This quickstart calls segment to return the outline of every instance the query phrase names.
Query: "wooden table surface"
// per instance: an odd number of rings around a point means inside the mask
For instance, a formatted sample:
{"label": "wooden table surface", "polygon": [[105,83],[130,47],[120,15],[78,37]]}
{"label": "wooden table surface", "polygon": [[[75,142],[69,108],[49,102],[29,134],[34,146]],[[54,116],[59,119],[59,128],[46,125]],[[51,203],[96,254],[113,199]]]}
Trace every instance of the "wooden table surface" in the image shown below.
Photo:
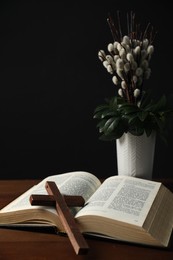
{"label": "wooden table surface", "polygon": [[[61,260],[71,259],[69,260],[78,259],[102,259],[109,260],[113,259],[122,260],[135,259],[158,260],[163,259],[161,260],[173,259],[173,240],[172,238],[170,247],[166,249],[149,247],[114,241],[92,238],[86,238],[90,249],[88,255],[76,255],[67,237],[57,235],[50,232],[46,232],[46,230],[21,230],[5,228],[0,228],[0,259],[21,260],[19,259],[25,260],[30,259],[39,260],[43,259],[46,260],[57,259]],[[20,195],[25,191],[38,182],[37,180],[0,180],[0,208],[1,208]],[[165,184],[169,189],[173,190],[173,181],[166,181]]]}

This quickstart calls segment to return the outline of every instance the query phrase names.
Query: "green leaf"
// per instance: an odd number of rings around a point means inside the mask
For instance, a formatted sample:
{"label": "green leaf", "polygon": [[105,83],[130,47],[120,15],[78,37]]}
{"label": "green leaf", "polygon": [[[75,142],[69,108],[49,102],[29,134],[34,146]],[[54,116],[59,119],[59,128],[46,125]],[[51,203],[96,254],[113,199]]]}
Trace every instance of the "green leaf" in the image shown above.
{"label": "green leaf", "polygon": [[105,119],[104,119],[100,121],[96,126],[99,128],[103,128],[107,120]]}
{"label": "green leaf", "polygon": [[145,111],[143,110],[137,113],[139,114],[137,115],[139,119],[143,122],[147,117],[148,115],[148,111]]}
{"label": "green leaf", "polygon": [[138,117],[134,116],[136,117],[132,118],[128,121],[129,127],[133,126],[134,125],[138,125],[139,120]]}
{"label": "green leaf", "polygon": [[146,109],[144,110],[155,112],[161,111],[165,110],[167,102],[166,99],[165,95],[164,95],[157,101],[153,101],[152,99],[152,101],[147,107],[146,105]]}
{"label": "green leaf", "polygon": [[153,130],[150,128],[146,128],[145,131],[148,138],[151,134]]}
{"label": "green leaf", "polygon": [[121,105],[120,107],[119,105],[119,110],[120,112],[125,114],[126,115],[133,113],[135,113],[139,111],[139,108],[137,106],[129,105]]}
{"label": "green leaf", "polygon": [[106,110],[106,111],[102,113],[102,118],[114,116],[118,114],[116,111],[112,111]]}
{"label": "green leaf", "polygon": [[102,117],[102,111],[99,111],[101,112],[96,112],[98,113],[94,114],[93,118],[96,119],[101,119]]}
{"label": "green leaf", "polygon": [[99,105],[101,106],[97,106],[94,112],[94,113],[98,112],[102,110],[104,110],[109,108],[108,105]]}
{"label": "green leaf", "polygon": [[167,100],[166,102],[166,97],[164,94],[158,101],[156,104],[155,108],[156,110],[154,111],[159,111],[165,108],[166,106]]}
{"label": "green leaf", "polygon": [[155,117],[155,121],[157,125],[160,130],[163,128],[163,124],[162,120],[160,120],[156,115]]}
{"label": "green leaf", "polygon": [[111,118],[107,120],[104,126],[104,131],[106,131],[107,132],[110,126],[114,120],[114,118]]}
{"label": "green leaf", "polygon": [[143,128],[135,127],[137,128],[130,129],[129,132],[133,135],[139,136],[143,134],[144,133],[144,129]]}
{"label": "green leaf", "polygon": [[107,130],[107,134],[111,133],[118,125],[120,121],[120,118],[114,118],[114,119],[110,125],[108,126]]}

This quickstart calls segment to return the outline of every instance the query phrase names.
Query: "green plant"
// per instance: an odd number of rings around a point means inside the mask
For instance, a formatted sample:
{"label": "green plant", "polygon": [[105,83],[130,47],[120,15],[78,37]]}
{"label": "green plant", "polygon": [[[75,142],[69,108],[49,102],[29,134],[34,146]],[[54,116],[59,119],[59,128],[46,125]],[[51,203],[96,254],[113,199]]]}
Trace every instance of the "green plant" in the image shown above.
{"label": "green plant", "polygon": [[149,136],[154,131],[159,134],[165,139],[165,134],[167,130],[167,124],[173,113],[171,106],[164,94],[160,99],[154,100],[149,93],[149,90],[144,90],[144,81],[150,78],[151,73],[151,69],[149,66],[154,49],[153,43],[155,36],[153,28],[149,23],[144,30],[141,30],[139,24],[135,22],[135,15],[132,11],[129,15],[127,12],[127,34],[123,36],[122,32],[119,11],[117,14],[117,28],[111,16],[109,14],[108,22],[113,38],[113,43],[109,43],[107,48],[108,54],[103,50],[98,51],[98,57],[107,71],[107,72],[111,74],[113,83],[117,89],[117,95],[106,100],[105,104],[99,105],[94,112],[94,117],[99,121],[97,126],[101,135],[99,139],[106,140],[114,140],[120,138],[125,133],[129,132],[134,135],[141,135],[145,132]]}
{"label": "green plant", "polygon": [[160,135],[164,140],[166,140],[165,136],[166,134],[168,119],[172,118],[173,111],[169,105],[167,100],[164,94],[158,101],[152,100],[149,101],[147,97],[141,103],[140,107],[134,104],[128,103],[121,97],[113,97],[106,100],[106,103],[97,107],[94,112],[94,117],[100,121],[97,126],[101,135],[99,139],[110,141],[120,138],[123,134],[128,132],[132,134],[137,136],[141,135],[145,132],[148,137],[153,131],[154,131]]}

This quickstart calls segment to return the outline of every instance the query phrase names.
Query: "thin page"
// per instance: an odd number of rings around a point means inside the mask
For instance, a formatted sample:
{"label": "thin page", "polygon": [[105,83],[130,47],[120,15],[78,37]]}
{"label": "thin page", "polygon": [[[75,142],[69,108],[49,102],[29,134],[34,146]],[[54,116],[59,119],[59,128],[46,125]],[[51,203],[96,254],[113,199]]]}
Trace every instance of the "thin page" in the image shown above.
{"label": "thin page", "polygon": [[[37,185],[33,187],[24,193],[22,195],[0,210],[0,213],[9,212],[18,210],[38,208],[42,208],[42,206],[31,206],[30,203],[29,199],[31,194],[47,194],[47,192],[45,188],[45,185],[47,181],[54,181],[58,187],[61,193],[65,195],[76,195],[83,196],[83,197],[85,201],[89,199],[89,198],[96,190],[101,184],[98,178],[92,174],[87,172],[81,171],[75,171],[77,172],[72,172],[56,175],[50,176],[46,178]],[[43,207],[55,213],[56,213],[56,210],[52,207]]]}
{"label": "thin page", "polygon": [[105,217],[137,225],[142,226],[148,213],[151,206],[160,187],[161,183],[150,181],[132,177],[118,176],[108,178],[88,201],[87,200],[86,206],[77,213],[76,217],[79,217],[83,215],[96,215]]}

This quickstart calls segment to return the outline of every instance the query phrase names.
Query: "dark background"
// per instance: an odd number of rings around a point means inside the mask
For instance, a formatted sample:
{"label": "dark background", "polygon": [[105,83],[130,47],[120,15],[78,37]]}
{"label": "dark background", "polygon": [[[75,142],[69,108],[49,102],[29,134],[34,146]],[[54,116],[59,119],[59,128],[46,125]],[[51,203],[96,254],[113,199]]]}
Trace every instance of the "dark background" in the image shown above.
{"label": "dark background", "polygon": [[[102,49],[106,50],[107,44],[113,41],[106,19],[109,11],[114,15],[118,9],[123,13],[133,10],[142,22],[146,24],[150,21],[158,32],[154,43],[155,51],[151,63],[152,73],[151,78],[145,83],[150,85],[157,94],[171,93],[173,87],[172,80],[172,8],[168,1],[157,2],[151,1],[102,1],[47,1],[7,1],[0,2],[0,178],[43,178],[49,175],[76,170],[83,170],[91,172],[100,177],[106,177],[116,174],[116,156],[115,143],[100,141],[98,131],[96,127],[96,122],[93,118],[93,112],[96,106],[104,101],[105,97],[111,96],[116,92],[110,76],[103,67],[97,56],[98,50]],[[173,172],[172,157],[173,133],[169,132],[168,147],[157,138],[154,167],[154,177],[172,177]]]}

